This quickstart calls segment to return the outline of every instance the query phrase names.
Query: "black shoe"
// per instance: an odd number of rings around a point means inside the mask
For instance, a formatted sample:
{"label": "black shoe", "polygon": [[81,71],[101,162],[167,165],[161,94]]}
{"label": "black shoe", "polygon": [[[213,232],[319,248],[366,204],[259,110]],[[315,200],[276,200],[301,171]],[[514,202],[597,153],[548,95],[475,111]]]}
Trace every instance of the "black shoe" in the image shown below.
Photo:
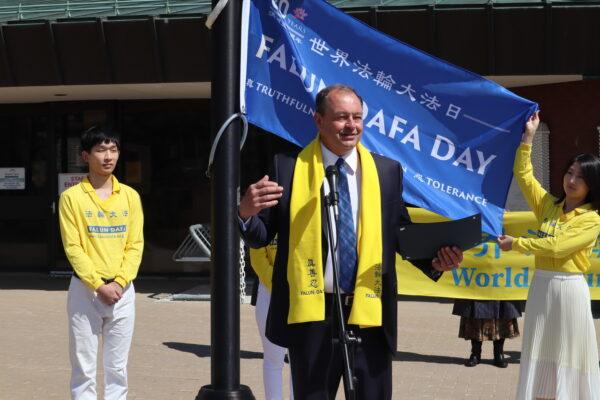
{"label": "black shoe", "polygon": [[479,364],[481,360],[480,354],[479,357],[477,354],[471,353],[470,357],[469,358],[464,364],[466,367],[473,367]]}
{"label": "black shoe", "polygon": [[503,348],[505,340],[505,339],[494,340],[494,358],[493,365],[500,368],[507,368],[508,364],[504,357]]}
{"label": "black shoe", "polygon": [[494,357],[493,365],[500,368],[507,368],[508,364],[508,363],[504,357],[504,354],[502,353],[498,354],[495,354]]}

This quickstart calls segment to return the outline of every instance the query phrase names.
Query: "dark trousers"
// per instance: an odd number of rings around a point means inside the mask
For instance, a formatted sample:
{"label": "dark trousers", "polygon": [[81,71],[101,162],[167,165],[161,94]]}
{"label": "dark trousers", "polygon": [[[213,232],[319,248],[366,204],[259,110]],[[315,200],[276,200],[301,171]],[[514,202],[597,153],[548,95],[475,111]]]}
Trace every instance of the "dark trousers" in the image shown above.
{"label": "dark trousers", "polygon": [[[331,297],[327,296],[327,309],[325,321],[303,324],[301,331],[301,339],[295,341],[289,348],[289,353],[295,400],[334,400],[340,383],[344,369],[341,347],[332,343],[332,338],[337,336],[338,329],[337,320],[332,317],[332,304]],[[392,355],[387,346],[382,327],[362,329],[354,324],[347,327],[361,338],[361,342],[350,355],[354,362],[354,374],[357,379],[357,400],[384,400],[392,398]],[[343,306],[346,320],[350,310],[350,306]]]}

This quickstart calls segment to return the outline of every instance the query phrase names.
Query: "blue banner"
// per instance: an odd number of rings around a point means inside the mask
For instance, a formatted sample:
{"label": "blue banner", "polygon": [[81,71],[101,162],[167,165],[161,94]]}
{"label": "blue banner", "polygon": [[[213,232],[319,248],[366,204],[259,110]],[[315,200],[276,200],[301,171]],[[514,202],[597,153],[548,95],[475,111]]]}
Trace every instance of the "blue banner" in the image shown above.
{"label": "blue banner", "polygon": [[512,93],[499,85],[400,42],[345,14],[323,0],[245,0],[243,10],[241,84],[241,108],[250,122],[302,147],[316,137],[314,99],[320,89],[338,82],[354,87],[364,100],[364,131],[362,142],[371,151],[399,161],[405,170],[404,200],[408,202],[451,218],[460,218],[478,213],[482,214],[483,230],[494,235],[501,234],[503,212],[512,174],[514,156],[527,118],[537,109],[537,105]]}

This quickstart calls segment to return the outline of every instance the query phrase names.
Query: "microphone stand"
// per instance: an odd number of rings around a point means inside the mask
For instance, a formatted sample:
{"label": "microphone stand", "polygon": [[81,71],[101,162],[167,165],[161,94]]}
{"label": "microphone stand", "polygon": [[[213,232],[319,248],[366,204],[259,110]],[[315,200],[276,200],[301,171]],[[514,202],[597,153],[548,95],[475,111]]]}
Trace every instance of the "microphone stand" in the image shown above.
{"label": "microphone stand", "polygon": [[353,355],[355,345],[360,344],[360,338],[356,337],[352,331],[347,330],[343,312],[339,282],[339,271],[337,262],[336,251],[337,245],[333,247],[333,231],[330,210],[334,210],[335,222],[337,228],[338,216],[334,205],[337,199],[337,192],[330,191],[329,195],[323,194],[326,206],[326,220],[328,235],[328,245],[331,252],[332,258],[334,293],[334,312],[336,316],[338,327],[338,338],[332,341],[342,346],[341,347],[344,367],[343,372],[343,378],[345,397],[348,400],[356,400],[356,383],[357,379],[354,375],[354,365],[353,361],[350,357],[351,351]]}

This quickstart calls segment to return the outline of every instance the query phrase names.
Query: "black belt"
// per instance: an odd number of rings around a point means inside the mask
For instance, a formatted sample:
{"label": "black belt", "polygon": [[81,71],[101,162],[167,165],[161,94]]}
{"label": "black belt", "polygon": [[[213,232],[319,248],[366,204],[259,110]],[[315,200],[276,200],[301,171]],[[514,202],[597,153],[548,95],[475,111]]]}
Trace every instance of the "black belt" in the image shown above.
{"label": "black belt", "polygon": [[[104,284],[108,284],[112,282],[114,282],[115,279],[113,278],[108,278],[110,279],[105,278],[101,278],[104,283]],[[73,276],[78,279],[81,280],[81,279],[75,271],[73,271]]]}

